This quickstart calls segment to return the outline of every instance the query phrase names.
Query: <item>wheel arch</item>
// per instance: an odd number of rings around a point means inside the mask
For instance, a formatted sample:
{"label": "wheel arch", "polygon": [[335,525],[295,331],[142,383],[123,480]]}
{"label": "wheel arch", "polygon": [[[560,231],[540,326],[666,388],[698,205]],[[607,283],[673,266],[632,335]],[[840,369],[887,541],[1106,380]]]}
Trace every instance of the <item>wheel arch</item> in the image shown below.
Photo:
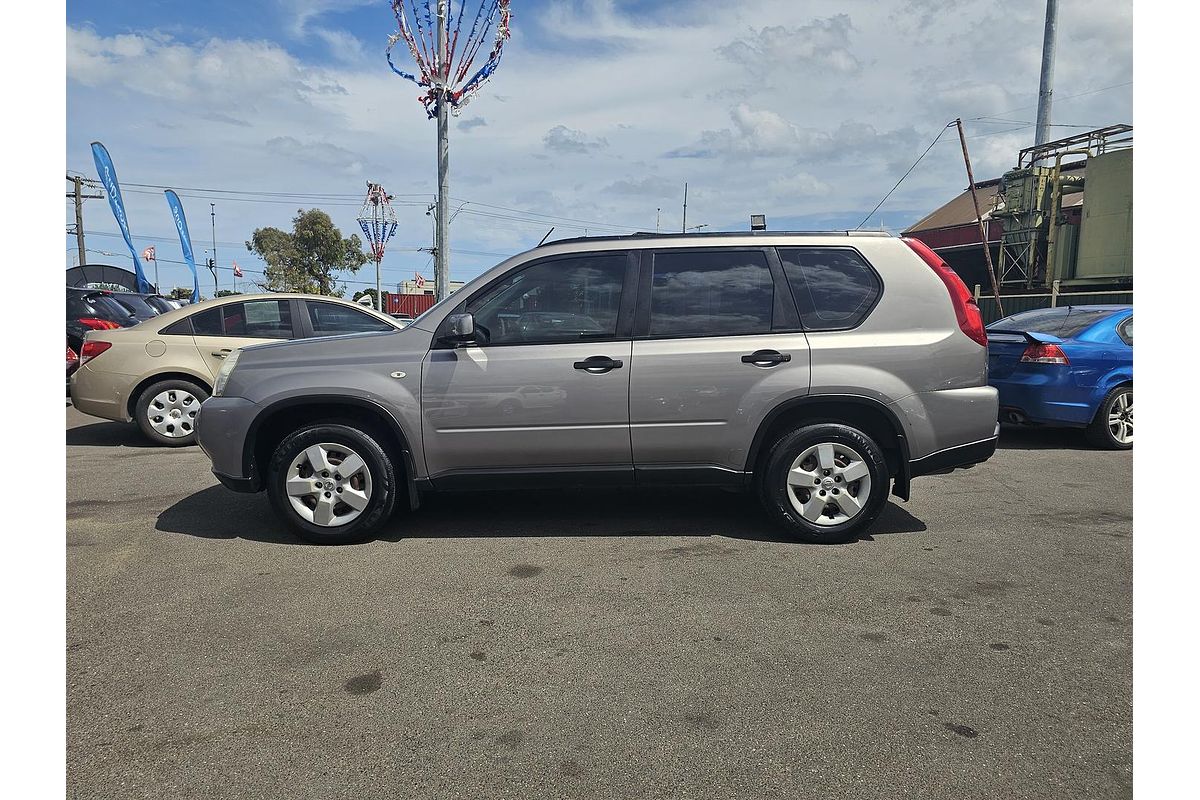
{"label": "wheel arch", "polygon": [[410,507],[415,509],[419,505],[413,452],[407,436],[393,415],[377,402],[364,398],[341,395],[306,395],[277,401],[267,406],[255,418],[247,432],[243,449],[243,474],[248,475],[261,487],[264,479],[260,466],[268,463],[274,450],[287,435],[303,426],[321,421],[350,423],[360,425],[380,438],[380,444],[393,460],[395,467],[403,472]]}
{"label": "wheel arch", "polygon": [[745,471],[751,475],[760,472],[771,444],[786,432],[804,425],[825,422],[841,423],[857,428],[872,438],[884,452],[886,464],[894,481],[893,494],[907,500],[909,496],[910,469],[908,444],[902,424],[894,412],[878,400],[858,395],[815,395],[784,401],[772,409],[759,424],[747,456]]}

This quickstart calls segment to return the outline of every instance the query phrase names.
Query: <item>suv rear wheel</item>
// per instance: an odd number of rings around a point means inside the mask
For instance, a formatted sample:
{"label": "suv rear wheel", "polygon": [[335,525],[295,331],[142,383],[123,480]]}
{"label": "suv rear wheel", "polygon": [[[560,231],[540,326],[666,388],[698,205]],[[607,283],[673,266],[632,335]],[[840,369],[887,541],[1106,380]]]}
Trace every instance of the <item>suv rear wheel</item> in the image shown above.
{"label": "suv rear wheel", "polygon": [[888,493],[889,477],[882,451],[872,439],[857,429],[842,424],[822,423],[796,429],[778,440],[772,448],[759,479],[759,495],[769,515],[799,539],[816,543],[838,543],[851,540],[864,531],[882,512]]}
{"label": "suv rear wheel", "polygon": [[280,515],[287,520],[302,539],[314,544],[342,544],[364,541],[389,518],[395,505],[397,480],[394,466],[387,454],[370,433],[347,425],[322,423],[301,429],[288,436],[276,447],[268,466],[267,489],[271,501]]}

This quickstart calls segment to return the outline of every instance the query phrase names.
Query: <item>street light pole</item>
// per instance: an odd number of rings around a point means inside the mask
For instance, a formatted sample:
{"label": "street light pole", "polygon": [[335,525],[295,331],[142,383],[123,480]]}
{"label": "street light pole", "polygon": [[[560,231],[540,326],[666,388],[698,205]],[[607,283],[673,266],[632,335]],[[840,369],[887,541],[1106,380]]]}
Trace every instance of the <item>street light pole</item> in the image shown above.
{"label": "street light pole", "polygon": [[210,214],[212,226],[212,258],[209,266],[214,278],[214,298],[219,290],[218,276],[216,266],[216,250],[215,227],[215,203],[210,203]]}
{"label": "street light pole", "polygon": [[437,63],[438,76],[436,85],[441,94],[437,104],[438,197],[436,212],[435,270],[436,290],[436,300],[440,301],[449,295],[449,246],[448,242],[449,224],[448,218],[449,206],[448,169],[448,127],[449,105],[448,90],[450,79],[448,53],[447,24],[447,0],[437,0],[437,23],[436,27],[438,54]]}

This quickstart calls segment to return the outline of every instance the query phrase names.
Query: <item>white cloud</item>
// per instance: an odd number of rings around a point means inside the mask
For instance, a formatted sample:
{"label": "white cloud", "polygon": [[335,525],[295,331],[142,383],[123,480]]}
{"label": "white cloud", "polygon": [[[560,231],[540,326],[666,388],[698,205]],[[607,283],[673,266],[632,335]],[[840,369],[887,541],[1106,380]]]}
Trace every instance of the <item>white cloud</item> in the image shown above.
{"label": "white cloud", "polygon": [[543,135],[543,143],[547,149],[558,153],[581,154],[603,149],[609,145],[604,138],[592,137],[582,131],[568,128],[563,125],[556,125]]}
{"label": "white cloud", "polygon": [[853,29],[849,15],[843,13],[824,19],[816,19],[807,24],[793,27],[782,25],[770,26],[751,31],[749,36],[735,40],[718,48],[716,53],[757,77],[776,72],[792,74],[801,69],[828,69],[835,73],[855,73],[862,69],[862,62],[851,46],[851,36]]}

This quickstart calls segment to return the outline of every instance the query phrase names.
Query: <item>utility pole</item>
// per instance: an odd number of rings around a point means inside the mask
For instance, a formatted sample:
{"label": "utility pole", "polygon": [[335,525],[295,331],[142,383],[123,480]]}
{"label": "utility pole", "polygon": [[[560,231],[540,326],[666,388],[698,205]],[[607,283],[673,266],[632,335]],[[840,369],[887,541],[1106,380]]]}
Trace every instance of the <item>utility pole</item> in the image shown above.
{"label": "utility pole", "polygon": [[983,249],[989,278],[1000,317],[1005,317],[998,287],[997,280],[990,252],[990,248],[982,218],[971,165],[961,118],[955,120],[961,144],[968,179],[976,215],[976,219]]}
{"label": "utility pole", "polygon": [[660,207],[656,209],[656,233],[661,233],[661,209]]}
{"label": "utility pole", "polygon": [[1052,105],[1053,79],[1056,44],[1057,14],[1057,0],[1047,0],[1038,105],[1036,123],[1035,145],[1041,145],[1050,140],[1050,132]]}
{"label": "utility pole", "polygon": [[67,175],[66,179],[73,182],[74,190],[66,195],[69,199],[74,197],[76,237],[77,235],[78,262],[80,266],[86,263],[86,253],[82,209],[82,200],[87,199],[100,199],[104,195],[84,195],[82,191],[83,177]]}
{"label": "utility pole", "polygon": [[437,105],[438,194],[436,214],[435,268],[436,300],[440,301],[448,296],[450,283],[449,267],[448,220],[449,202],[448,175],[448,128],[449,104],[447,96],[451,78],[448,51],[447,24],[447,0],[437,0],[437,15],[436,32],[438,53],[437,64],[438,77],[435,85],[441,93]]}
{"label": "utility pole", "polygon": [[216,267],[216,250],[215,227],[215,203],[210,203],[210,214],[212,225],[212,258],[209,266],[214,278],[214,298],[219,290],[218,277]]}
{"label": "utility pole", "polygon": [[685,182],[683,199],[682,218],[682,232],[686,234],[687,228],[686,219],[687,221],[687,197],[688,187],[687,182]]}

